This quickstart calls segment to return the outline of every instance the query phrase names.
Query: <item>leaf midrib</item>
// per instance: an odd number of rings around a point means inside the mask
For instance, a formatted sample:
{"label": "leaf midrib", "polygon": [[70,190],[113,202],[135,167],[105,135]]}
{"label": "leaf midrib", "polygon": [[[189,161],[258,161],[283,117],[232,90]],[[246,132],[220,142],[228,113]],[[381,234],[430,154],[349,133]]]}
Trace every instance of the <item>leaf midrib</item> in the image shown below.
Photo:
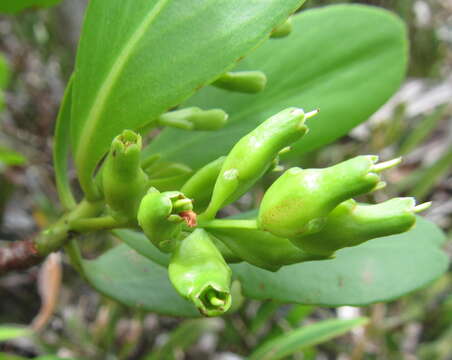
{"label": "leaf midrib", "polygon": [[87,148],[86,143],[92,138],[91,133],[95,131],[107,99],[125,66],[133,52],[135,47],[147,31],[149,27],[157,17],[170,0],[158,0],[152,9],[139,25],[125,44],[125,46],[117,57],[103,83],[100,87],[97,93],[84,125],[82,128],[80,133],[84,133],[84,137],[80,137],[80,142],[77,147],[77,159],[80,164],[84,163],[84,158],[87,154],[82,150]]}

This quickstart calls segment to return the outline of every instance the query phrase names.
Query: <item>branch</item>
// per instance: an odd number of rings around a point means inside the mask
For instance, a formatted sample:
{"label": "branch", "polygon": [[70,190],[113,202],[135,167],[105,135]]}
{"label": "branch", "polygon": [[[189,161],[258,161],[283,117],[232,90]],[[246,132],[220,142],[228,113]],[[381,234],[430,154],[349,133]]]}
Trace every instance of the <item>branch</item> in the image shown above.
{"label": "branch", "polygon": [[8,246],[0,248],[0,275],[7,272],[17,270],[21,270],[26,269],[39,263],[45,258],[45,256],[41,256],[36,248],[35,244],[33,240],[23,240],[21,241],[16,241],[9,244]]}
{"label": "branch", "polygon": [[0,247],[0,275],[10,271],[26,269],[39,263],[45,259],[51,253],[57,251],[67,243],[67,241],[78,233],[71,231],[70,222],[89,217],[98,216],[105,206],[103,202],[92,203],[85,201],[81,201],[72,211],[61,217],[58,221],[29,240],[16,241],[11,243],[5,247]]}

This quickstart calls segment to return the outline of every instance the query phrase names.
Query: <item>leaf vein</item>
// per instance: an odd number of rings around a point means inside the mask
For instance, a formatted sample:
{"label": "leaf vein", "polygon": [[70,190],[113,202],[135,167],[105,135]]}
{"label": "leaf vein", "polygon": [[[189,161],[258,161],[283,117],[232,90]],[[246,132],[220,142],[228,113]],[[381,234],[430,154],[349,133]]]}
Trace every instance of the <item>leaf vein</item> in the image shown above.
{"label": "leaf vein", "polygon": [[78,163],[84,163],[83,158],[88,155],[84,149],[87,149],[85,142],[89,141],[92,137],[88,135],[95,131],[107,99],[125,66],[128,60],[132,54],[135,47],[139,42],[157,17],[170,0],[158,0],[157,2],[149,13],[143,20],[131,36],[112,66],[103,83],[100,87],[96,97],[90,110],[82,132],[84,136],[80,138],[80,142],[77,153]]}

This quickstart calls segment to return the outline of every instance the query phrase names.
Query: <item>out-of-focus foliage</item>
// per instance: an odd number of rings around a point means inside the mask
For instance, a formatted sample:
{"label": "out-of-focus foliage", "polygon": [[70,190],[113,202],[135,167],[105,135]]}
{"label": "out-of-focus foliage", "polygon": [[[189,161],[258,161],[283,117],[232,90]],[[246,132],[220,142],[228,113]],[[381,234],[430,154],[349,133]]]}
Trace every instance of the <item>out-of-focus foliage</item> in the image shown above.
{"label": "out-of-focus foliage", "polygon": [[62,0],[3,0],[0,4],[0,12],[9,13],[16,13],[28,8],[34,8],[49,7],[54,5],[60,2]]}
{"label": "out-of-focus foliage", "polygon": [[0,167],[3,166],[14,166],[23,165],[27,162],[24,156],[14,151],[2,146],[0,146]]}
{"label": "out-of-focus foliage", "polygon": [[0,111],[1,111],[4,105],[4,90],[6,87],[9,81],[9,70],[8,65],[5,58],[0,54]]}
{"label": "out-of-focus foliage", "polygon": [[249,360],[272,360],[283,359],[300,351],[326,341],[348,331],[354,327],[365,324],[368,320],[364,318],[357,318],[350,320],[337,320],[339,319],[325,321],[303,327],[280,335],[266,342],[259,347],[250,355]]}
{"label": "out-of-focus foliage", "polygon": [[0,328],[0,341],[4,341],[12,339],[19,337],[28,336],[30,333],[30,329],[24,327],[14,326],[9,326],[1,325]]}

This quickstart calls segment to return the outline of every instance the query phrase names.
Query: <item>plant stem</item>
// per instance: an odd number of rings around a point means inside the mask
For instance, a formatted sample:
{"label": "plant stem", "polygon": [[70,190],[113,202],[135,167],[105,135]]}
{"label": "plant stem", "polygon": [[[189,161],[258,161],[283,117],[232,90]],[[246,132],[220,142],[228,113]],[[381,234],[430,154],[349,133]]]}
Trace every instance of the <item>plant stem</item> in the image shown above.
{"label": "plant stem", "polygon": [[0,275],[7,272],[14,270],[20,270],[28,268],[39,263],[43,260],[43,257],[39,255],[35,245],[32,240],[24,240],[20,241],[15,241],[9,244],[8,246],[0,248]]}
{"label": "plant stem", "polygon": [[[67,241],[74,235],[69,223],[79,219],[98,216],[103,210],[105,205],[104,201],[90,202],[83,200],[72,210],[63,216],[56,222],[33,238],[15,242],[6,247],[0,247],[0,274],[11,271],[25,269],[39,263],[48,255],[64,246]],[[78,264],[75,261],[75,266],[79,268]],[[68,247],[70,253],[73,249]]]}
{"label": "plant stem", "polygon": [[124,226],[125,222],[118,221],[118,220],[111,216],[102,216],[104,217],[84,218],[80,219],[76,219],[70,222],[69,226],[71,230],[80,233],[95,231],[112,229]]}
{"label": "plant stem", "polygon": [[64,249],[69,258],[71,264],[83,278],[86,278],[83,266],[80,250],[77,243],[75,239],[71,239],[65,246]]}
{"label": "plant stem", "polygon": [[214,219],[216,220],[202,221],[199,224],[199,226],[207,229],[210,228],[220,229],[223,228],[233,228],[242,229],[257,230],[257,224],[256,220],[234,220],[218,219]]}
{"label": "plant stem", "polygon": [[71,237],[71,232],[70,223],[78,219],[96,216],[101,212],[104,206],[104,201],[94,202],[90,202],[83,200],[70,212],[63,216],[55,223],[40,233],[33,241],[40,256],[44,257],[52,252],[57,250],[63,246],[67,239]]}

